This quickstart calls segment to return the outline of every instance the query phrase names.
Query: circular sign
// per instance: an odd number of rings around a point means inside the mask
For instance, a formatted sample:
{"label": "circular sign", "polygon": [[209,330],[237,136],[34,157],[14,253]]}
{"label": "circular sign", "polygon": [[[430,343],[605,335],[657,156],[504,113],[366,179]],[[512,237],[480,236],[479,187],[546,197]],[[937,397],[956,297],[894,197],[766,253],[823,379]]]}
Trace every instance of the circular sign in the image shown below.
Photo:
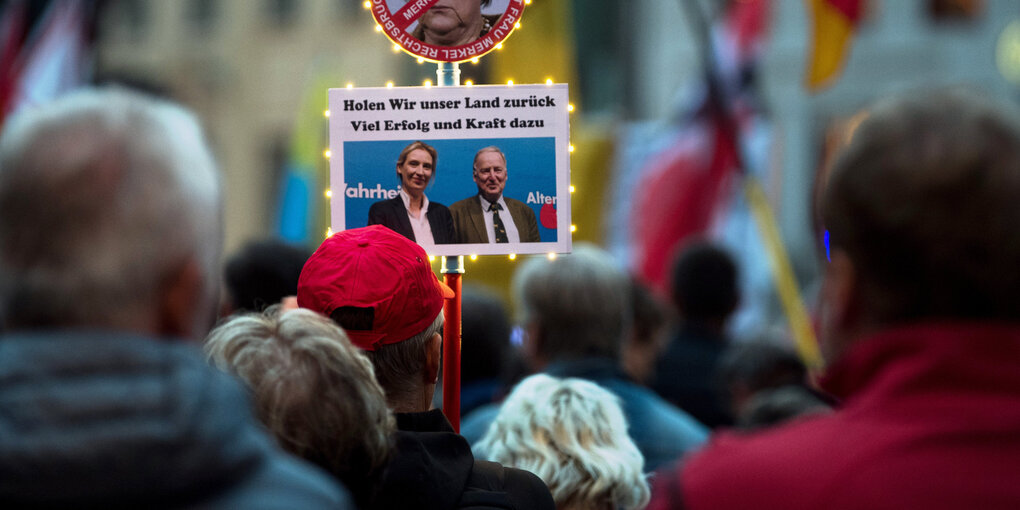
{"label": "circular sign", "polygon": [[404,50],[418,57],[435,62],[462,62],[484,55],[502,43],[517,26],[524,8],[524,0],[370,0],[373,17],[386,36]]}

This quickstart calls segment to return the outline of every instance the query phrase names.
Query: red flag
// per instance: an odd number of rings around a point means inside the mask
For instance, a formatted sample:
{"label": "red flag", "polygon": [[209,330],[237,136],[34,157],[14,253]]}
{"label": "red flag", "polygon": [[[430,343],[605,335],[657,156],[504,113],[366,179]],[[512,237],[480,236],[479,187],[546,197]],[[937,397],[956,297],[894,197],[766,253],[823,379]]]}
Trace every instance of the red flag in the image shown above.
{"label": "red flag", "polygon": [[0,16],[0,124],[10,103],[13,90],[16,83],[18,55],[21,53],[27,25],[27,9],[25,0],[15,0],[7,4]]}
{"label": "red flag", "polygon": [[[682,240],[706,231],[723,201],[725,185],[734,174],[736,159],[736,149],[733,138],[715,122],[704,128],[699,147],[682,147],[673,149],[655,158],[662,161],[646,170],[637,188],[643,191],[641,198],[635,197],[634,211],[631,217],[635,240],[634,262],[640,276],[664,295],[668,294],[671,266]],[[711,152],[705,152],[702,148],[709,148]]]}
{"label": "red flag", "polygon": [[829,85],[841,72],[849,51],[853,37],[861,18],[864,0],[808,0],[813,22],[813,48],[809,59],[806,83],[809,90],[816,91]]}
{"label": "red flag", "polygon": [[707,72],[705,89],[689,126],[679,131],[671,147],[649,157],[637,180],[626,227],[632,247],[631,262],[639,277],[663,295],[668,295],[669,275],[676,253],[687,238],[705,234],[731,202],[732,180],[738,176],[740,161],[736,139],[737,132],[755,116],[752,83],[748,78],[753,75],[766,30],[770,0],[748,0],[733,3],[723,19],[713,27],[710,56],[714,61]]}

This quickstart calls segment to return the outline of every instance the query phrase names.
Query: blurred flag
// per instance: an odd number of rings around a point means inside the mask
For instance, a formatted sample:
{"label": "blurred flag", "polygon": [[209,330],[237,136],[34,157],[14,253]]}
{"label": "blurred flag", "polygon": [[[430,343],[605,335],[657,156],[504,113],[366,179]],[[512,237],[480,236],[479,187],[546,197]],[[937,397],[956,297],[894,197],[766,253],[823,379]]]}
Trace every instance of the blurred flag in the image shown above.
{"label": "blurred flag", "polygon": [[90,43],[89,38],[93,4],[85,0],[54,0],[50,2],[29,2],[22,0],[13,0],[5,5],[0,22],[0,54],[4,55],[0,68],[0,120],[23,107],[47,102],[83,84],[89,71]]}
{"label": "blurred flag", "polygon": [[[637,275],[662,295],[668,295],[671,265],[683,241],[691,237],[708,235],[732,205],[736,195],[734,181],[739,175],[738,161],[746,148],[737,147],[735,138],[738,130],[744,142],[759,140],[750,134],[760,122],[753,86],[753,79],[767,24],[769,0],[749,0],[732,3],[710,30],[711,44],[705,55],[713,61],[702,83],[695,85],[679,109],[678,119],[673,125],[634,128],[623,134],[617,158],[617,195],[610,233],[615,252],[627,260]],[[749,164],[748,171],[755,171],[757,165]],[[692,19],[693,24],[701,23],[701,19]],[[755,144],[767,150],[767,144]]]}
{"label": "blurred flag", "polygon": [[808,0],[813,26],[813,47],[809,58],[806,84],[809,90],[817,91],[831,84],[841,71],[849,52],[852,40],[860,20],[865,0]]}
{"label": "blurred flag", "polygon": [[278,234],[283,240],[298,244],[318,244],[326,233],[326,222],[320,222],[321,213],[329,203],[323,194],[328,186],[328,161],[323,154],[328,146],[328,119],[323,116],[328,107],[328,88],[342,82],[336,77],[321,71],[315,71],[306,86],[295,120],[290,143],[288,158],[284,171],[279,207]]}
{"label": "blurred flag", "polygon": [[27,31],[28,17],[27,2],[23,0],[12,0],[5,5],[0,15],[0,126],[8,109],[17,74],[15,64],[22,49]]}
{"label": "blurred flag", "polygon": [[684,4],[704,49],[705,81],[690,97],[678,123],[656,132],[646,127],[631,130],[623,138],[616,184],[620,193],[616,207],[614,252],[624,254],[637,276],[668,297],[673,259],[691,237],[707,237],[729,248],[740,268],[741,306],[730,325],[737,337],[747,337],[773,325],[768,306],[774,291],[779,294],[794,343],[807,363],[814,367],[819,360],[816,341],[760,177],[767,170],[773,132],[757,98],[754,78],[767,27],[770,0],[746,0],[732,3],[709,31],[697,4]]}

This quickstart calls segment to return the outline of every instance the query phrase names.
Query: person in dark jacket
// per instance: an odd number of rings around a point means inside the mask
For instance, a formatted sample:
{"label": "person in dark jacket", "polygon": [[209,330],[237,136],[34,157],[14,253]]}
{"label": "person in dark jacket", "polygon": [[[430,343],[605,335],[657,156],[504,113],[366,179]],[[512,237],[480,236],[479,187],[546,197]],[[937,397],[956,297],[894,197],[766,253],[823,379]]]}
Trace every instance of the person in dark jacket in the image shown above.
{"label": "person in dark jacket", "polygon": [[220,191],[214,163],[195,117],[177,105],[117,89],[87,89],[9,119],[0,138],[0,310],[4,331],[0,341],[0,508],[183,508],[324,509],[351,508],[344,491],[321,471],[280,451],[256,423],[241,385],[207,365],[192,342],[202,339],[215,315],[220,234]]}
{"label": "person in dark jacket", "polygon": [[689,413],[710,428],[733,424],[733,419],[726,401],[725,390],[718,377],[719,363],[729,344],[725,325],[739,303],[738,275],[736,266],[731,256],[723,249],[705,241],[698,241],[685,246],[676,260],[673,273],[673,303],[679,319],[679,325],[666,349],[657,362],[651,387],[664,398]]}
{"label": "person in dark jacket", "polygon": [[[630,313],[630,280],[610,254],[590,244],[576,243],[572,254],[551,259],[544,257],[531,258],[514,273],[513,292],[525,326],[523,349],[532,366],[553,377],[586,379],[598,384],[618,397],[629,426],[628,433],[644,457],[646,470],[652,471],[701,445],[707,438],[708,430],[691,416],[662,399],[650,390],[637,384],[626,375],[620,361],[621,344],[629,329]],[[498,413],[499,405],[488,405],[477,409],[463,420],[462,432],[474,445],[481,439]]]}
{"label": "person in dark jacket", "polygon": [[430,201],[425,194],[425,189],[432,181],[438,166],[438,154],[433,147],[420,141],[416,141],[404,148],[399,155],[396,165],[396,172],[401,184],[397,197],[372,204],[369,210],[368,225],[383,225],[412,240],[423,246],[430,247],[436,244],[448,244],[457,242],[457,236],[450,211],[445,205]]}
{"label": "person in dark jacket", "polygon": [[279,304],[283,298],[296,295],[297,281],[304,264],[312,252],[309,248],[290,244],[277,239],[264,239],[246,243],[243,248],[229,258],[224,267],[225,294],[221,307],[221,316],[225,317],[236,312],[261,312],[273,305]]}
{"label": "person in dark jacket", "polygon": [[534,474],[474,459],[467,441],[455,431],[442,413],[431,406],[440,369],[444,299],[453,297],[452,291],[436,279],[423,248],[391,230],[379,225],[342,231],[326,239],[306,263],[298,283],[298,305],[331,317],[344,328],[353,344],[366,351],[397,420],[396,451],[384,475],[373,508],[402,509],[505,508],[551,510],[556,507],[547,486]]}
{"label": "person in dark jacket", "polygon": [[468,284],[463,286],[461,296],[462,301],[461,356],[461,381],[460,406],[461,416],[465,416],[478,407],[497,401],[507,394],[515,382],[514,371],[522,362],[516,348],[511,343],[511,324],[503,302],[491,290],[481,286]]}

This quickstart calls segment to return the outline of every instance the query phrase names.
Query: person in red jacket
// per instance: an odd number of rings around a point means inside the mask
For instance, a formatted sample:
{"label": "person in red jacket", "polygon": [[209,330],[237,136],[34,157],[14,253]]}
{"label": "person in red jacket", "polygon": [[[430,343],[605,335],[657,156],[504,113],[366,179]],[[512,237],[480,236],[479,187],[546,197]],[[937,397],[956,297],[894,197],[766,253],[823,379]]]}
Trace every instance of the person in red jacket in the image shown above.
{"label": "person in red jacket", "polygon": [[650,509],[843,509],[1020,508],[1020,235],[1020,126],[1014,111],[958,89],[905,95],[875,104],[834,165],[822,205],[822,217],[831,239],[831,260],[825,268],[820,314],[822,349],[829,366],[822,386],[842,400],[841,410],[756,434],[718,434],[705,449],[656,479]]}

